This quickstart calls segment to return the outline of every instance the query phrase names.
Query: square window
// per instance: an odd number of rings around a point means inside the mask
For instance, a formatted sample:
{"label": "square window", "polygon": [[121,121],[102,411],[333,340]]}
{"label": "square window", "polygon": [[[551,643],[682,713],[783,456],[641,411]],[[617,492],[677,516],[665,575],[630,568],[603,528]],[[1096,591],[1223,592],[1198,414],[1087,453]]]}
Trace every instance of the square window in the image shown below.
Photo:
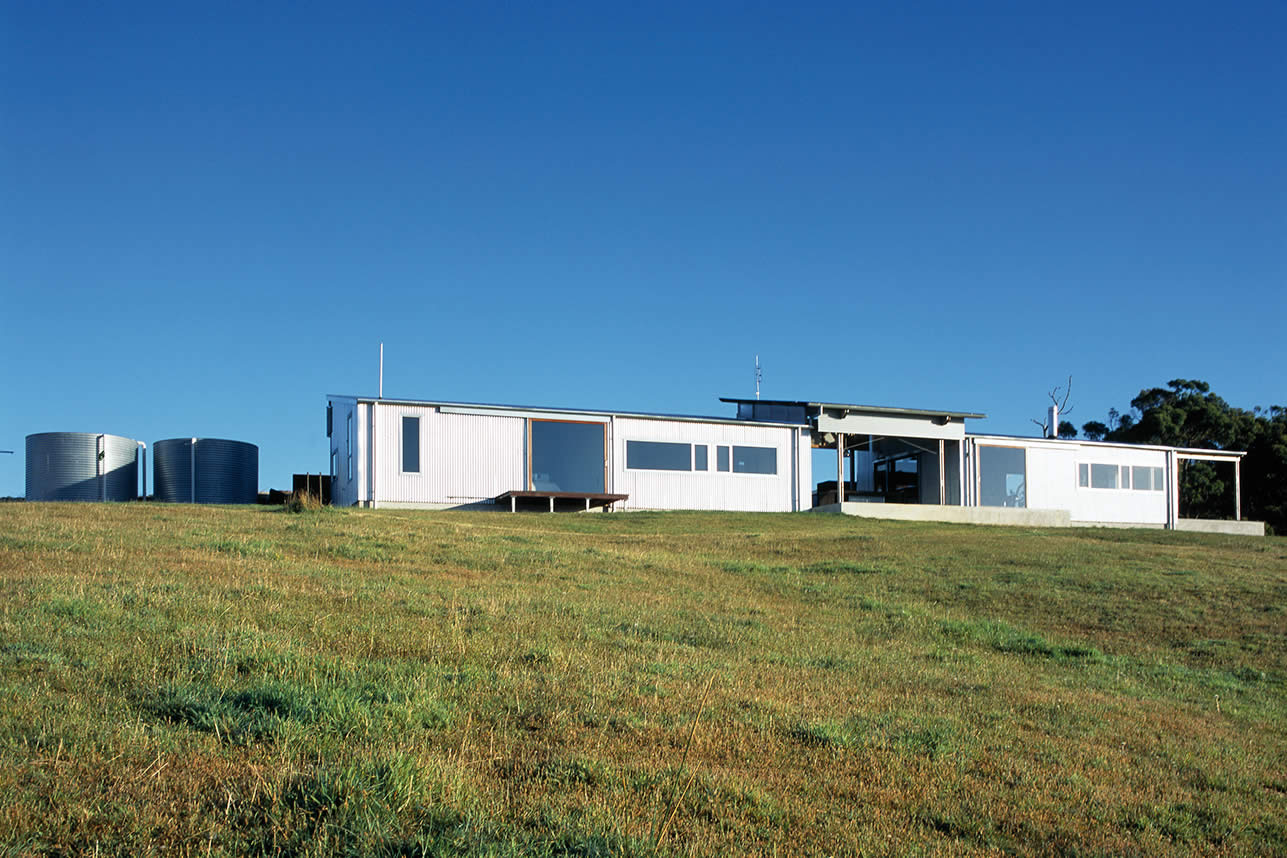
{"label": "square window", "polygon": [[1115,465],[1091,464],[1091,487],[1101,489],[1114,489],[1118,488],[1119,467]]}

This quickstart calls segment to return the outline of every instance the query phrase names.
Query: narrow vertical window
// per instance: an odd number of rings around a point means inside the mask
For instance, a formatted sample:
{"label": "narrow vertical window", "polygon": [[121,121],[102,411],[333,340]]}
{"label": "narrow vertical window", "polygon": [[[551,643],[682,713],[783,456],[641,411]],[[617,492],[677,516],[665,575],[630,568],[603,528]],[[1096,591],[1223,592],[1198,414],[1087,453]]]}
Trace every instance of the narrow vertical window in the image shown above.
{"label": "narrow vertical window", "polygon": [[351,411],[347,418],[346,452],[347,464],[347,481],[353,481],[353,415]]}
{"label": "narrow vertical window", "polygon": [[1156,467],[1152,469],[1153,473],[1152,485],[1153,490],[1160,491],[1165,490],[1163,471],[1163,469],[1161,468]]}
{"label": "narrow vertical window", "polygon": [[407,473],[420,473],[420,417],[402,416],[402,472]]}
{"label": "narrow vertical window", "polygon": [[721,472],[728,472],[730,469],[730,450],[728,446],[717,446],[717,470]]}
{"label": "narrow vertical window", "polygon": [[1131,486],[1131,471],[1129,466],[1122,465],[1121,468],[1121,478],[1120,487],[1124,489],[1129,489]]}
{"label": "narrow vertical window", "polygon": [[701,471],[708,471],[708,447],[705,445],[694,445],[694,470]]}
{"label": "narrow vertical window", "polygon": [[1079,487],[1089,487],[1089,464],[1083,463],[1078,465],[1078,471]]}

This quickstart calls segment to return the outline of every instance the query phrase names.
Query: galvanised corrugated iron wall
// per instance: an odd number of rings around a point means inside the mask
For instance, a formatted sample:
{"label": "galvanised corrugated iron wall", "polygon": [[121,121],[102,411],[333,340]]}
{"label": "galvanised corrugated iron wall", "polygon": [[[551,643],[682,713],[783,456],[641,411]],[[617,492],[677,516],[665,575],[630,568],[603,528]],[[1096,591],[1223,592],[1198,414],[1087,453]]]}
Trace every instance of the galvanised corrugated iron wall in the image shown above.
{"label": "galvanised corrugated iron wall", "polygon": [[138,441],[121,436],[93,433],[52,432],[34,434],[26,436],[26,481],[25,496],[28,501],[128,501],[138,498]]}
{"label": "galvanised corrugated iron wall", "polygon": [[238,504],[255,503],[258,498],[258,449],[256,445],[240,441],[203,438],[180,438],[156,441],[153,448],[155,500],[166,502],[191,502],[207,504]]}
{"label": "galvanised corrugated iron wall", "polygon": [[[379,502],[449,504],[465,504],[488,500],[506,491],[525,488],[525,421],[520,417],[441,412],[433,407],[381,404],[378,408],[377,490]],[[403,472],[401,457],[403,416],[420,418],[421,458],[419,473]],[[358,411],[369,418],[369,407]],[[361,475],[367,475],[364,462]]]}
{"label": "galvanised corrugated iron wall", "polygon": [[[802,502],[800,485],[809,482],[809,475],[800,473],[810,463],[807,436],[800,442],[795,426],[782,427],[619,417],[613,420],[611,491],[630,495],[625,507],[635,509],[688,509],[782,512],[808,507]],[[628,469],[626,445],[631,440],[707,445],[708,451],[708,471],[665,471]],[[717,447],[736,445],[776,448],[777,473],[770,475],[718,471]],[[803,456],[796,446],[803,443]]]}

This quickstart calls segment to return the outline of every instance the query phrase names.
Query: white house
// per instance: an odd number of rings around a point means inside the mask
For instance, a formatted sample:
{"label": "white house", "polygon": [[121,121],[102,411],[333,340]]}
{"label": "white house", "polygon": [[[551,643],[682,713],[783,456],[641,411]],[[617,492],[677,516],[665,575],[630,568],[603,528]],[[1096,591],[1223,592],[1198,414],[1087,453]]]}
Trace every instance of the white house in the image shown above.
{"label": "white house", "polygon": [[703,417],[330,396],[328,406],[333,503],[340,505],[440,508],[514,502],[515,493],[530,493],[524,501],[647,509],[735,510],[789,512],[811,507],[810,437],[807,425]]}
{"label": "white house", "polygon": [[[1179,518],[1179,467],[1186,458],[1229,463],[1238,482],[1240,452],[965,433],[965,420],[985,417],[978,413],[784,400],[724,399],[736,407],[736,416],[728,418],[331,396],[327,408],[333,502],[339,505],[435,508],[531,504],[543,506],[786,512],[814,509],[871,517],[1056,526],[1137,526],[1263,534],[1263,525],[1251,521],[1194,522]],[[834,451],[835,469],[813,477],[816,450]]]}

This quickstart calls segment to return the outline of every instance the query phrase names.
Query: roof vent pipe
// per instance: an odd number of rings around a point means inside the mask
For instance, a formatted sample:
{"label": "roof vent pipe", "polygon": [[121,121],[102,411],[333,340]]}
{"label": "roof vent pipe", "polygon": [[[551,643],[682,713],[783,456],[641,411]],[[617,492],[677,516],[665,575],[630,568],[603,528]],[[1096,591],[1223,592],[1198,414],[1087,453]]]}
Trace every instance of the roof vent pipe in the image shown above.
{"label": "roof vent pipe", "polygon": [[1059,438],[1059,410],[1058,405],[1052,405],[1048,408],[1046,437],[1051,438]]}

